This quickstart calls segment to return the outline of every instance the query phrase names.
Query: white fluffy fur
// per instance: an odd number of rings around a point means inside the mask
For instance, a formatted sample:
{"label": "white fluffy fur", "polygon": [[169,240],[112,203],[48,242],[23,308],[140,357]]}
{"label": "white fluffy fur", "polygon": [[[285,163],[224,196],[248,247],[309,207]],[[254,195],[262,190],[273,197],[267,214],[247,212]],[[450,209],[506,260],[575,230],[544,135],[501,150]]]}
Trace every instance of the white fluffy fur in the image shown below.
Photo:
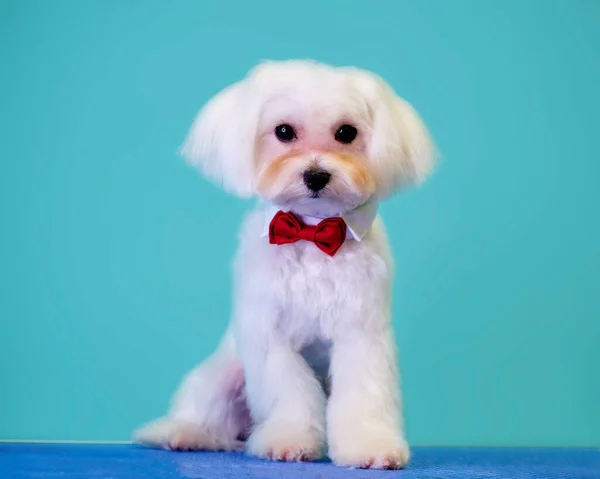
{"label": "white fluffy fur", "polygon": [[[245,221],[235,265],[234,311],[230,326],[217,352],[186,376],[167,416],[142,428],[135,436],[140,443],[183,450],[246,449],[249,454],[277,460],[312,460],[321,457],[327,444],[329,455],[336,464],[351,467],[400,468],[409,460],[409,450],[403,434],[397,358],[391,322],[391,290],[393,266],[383,225],[379,217],[361,242],[349,238],[334,257],[327,256],[311,243],[303,241],[283,246],[271,245],[263,235],[264,215],[260,205]],[[252,70],[246,78],[218,94],[204,107],[192,127],[182,151],[189,161],[230,191],[241,196],[259,196],[302,215],[342,215],[370,199],[382,200],[404,185],[422,181],[433,168],[433,148],[425,127],[411,106],[399,97],[375,74],[352,68],[336,68],[309,61],[267,62]],[[323,163],[332,168],[332,187],[319,198],[309,198],[296,172],[300,165],[317,164],[327,154],[346,154],[358,160],[372,180],[370,187],[348,180],[351,175],[342,162]],[[360,132],[353,145],[339,145],[332,137],[341,123],[352,123]],[[273,134],[274,125],[292,123],[299,133],[295,144],[281,144]],[[283,155],[299,155],[294,165],[269,182],[268,167]],[[256,188],[261,180],[269,185],[261,195]]]}

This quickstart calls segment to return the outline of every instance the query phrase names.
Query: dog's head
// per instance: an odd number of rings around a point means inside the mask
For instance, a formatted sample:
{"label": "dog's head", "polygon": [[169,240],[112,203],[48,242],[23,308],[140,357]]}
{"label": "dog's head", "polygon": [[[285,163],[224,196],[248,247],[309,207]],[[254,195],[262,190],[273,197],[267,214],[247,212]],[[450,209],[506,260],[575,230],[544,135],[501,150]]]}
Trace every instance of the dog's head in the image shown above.
{"label": "dog's head", "polygon": [[415,182],[422,182],[433,168],[434,150],[427,131],[417,113],[380,78],[372,73],[353,68],[332,67],[309,61],[265,62],[253,69],[244,79],[220,92],[201,110],[182,149],[183,156],[234,194],[247,197],[256,195],[281,207],[306,215],[335,215],[350,211],[373,197],[380,199],[387,197],[400,187]]}

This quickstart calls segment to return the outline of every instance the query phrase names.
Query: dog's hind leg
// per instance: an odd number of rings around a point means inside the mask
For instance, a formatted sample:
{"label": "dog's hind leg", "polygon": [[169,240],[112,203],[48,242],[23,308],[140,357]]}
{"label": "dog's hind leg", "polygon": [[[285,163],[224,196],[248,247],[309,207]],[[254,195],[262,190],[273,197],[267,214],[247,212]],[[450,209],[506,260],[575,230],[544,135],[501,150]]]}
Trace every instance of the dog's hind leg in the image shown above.
{"label": "dog's hind leg", "polygon": [[134,433],[134,441],[151,446],[175,450],[241,450],[244,446],[244,441],[250,430],[250,416],[246,402],[244,374],[242,364],[236,355],[233,336],[228,333],[215,353],[187,375],[175,396],[169,414],[165,417],[150,423]]}

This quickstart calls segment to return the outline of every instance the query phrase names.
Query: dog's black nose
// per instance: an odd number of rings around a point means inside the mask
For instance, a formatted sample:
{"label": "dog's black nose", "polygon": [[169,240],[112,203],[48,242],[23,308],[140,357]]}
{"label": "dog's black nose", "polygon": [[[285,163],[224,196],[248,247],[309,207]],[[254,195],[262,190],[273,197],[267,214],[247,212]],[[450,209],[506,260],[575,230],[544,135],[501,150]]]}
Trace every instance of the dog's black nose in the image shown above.
{"label": "dog's black nose", "polygon": [[331,175],[327,172],[323,170],[317,169],[312,169],[304,172],[303,177],[304,182],[307,187],[313,192],[317,192],[323,189],[329,183]]}

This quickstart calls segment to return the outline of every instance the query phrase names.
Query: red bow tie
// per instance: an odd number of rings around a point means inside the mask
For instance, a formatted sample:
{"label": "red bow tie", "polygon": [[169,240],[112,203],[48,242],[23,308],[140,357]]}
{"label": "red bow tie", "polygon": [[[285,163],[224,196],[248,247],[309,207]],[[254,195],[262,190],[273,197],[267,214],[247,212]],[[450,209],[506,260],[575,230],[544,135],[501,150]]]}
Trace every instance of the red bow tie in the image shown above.
{"label": "red bow tie", "polygon": [[269,227],[269,237],[270,243],[279,245],[292,243],[302,240],[310,241],[315,243],[317,247],[327,254],[333,256],[338,252],[346,237],[346,224],[342,218],[338,217],[325,219],[315,226],[303,224],[294,214],[287,212],[279,211],[272,220]]}

